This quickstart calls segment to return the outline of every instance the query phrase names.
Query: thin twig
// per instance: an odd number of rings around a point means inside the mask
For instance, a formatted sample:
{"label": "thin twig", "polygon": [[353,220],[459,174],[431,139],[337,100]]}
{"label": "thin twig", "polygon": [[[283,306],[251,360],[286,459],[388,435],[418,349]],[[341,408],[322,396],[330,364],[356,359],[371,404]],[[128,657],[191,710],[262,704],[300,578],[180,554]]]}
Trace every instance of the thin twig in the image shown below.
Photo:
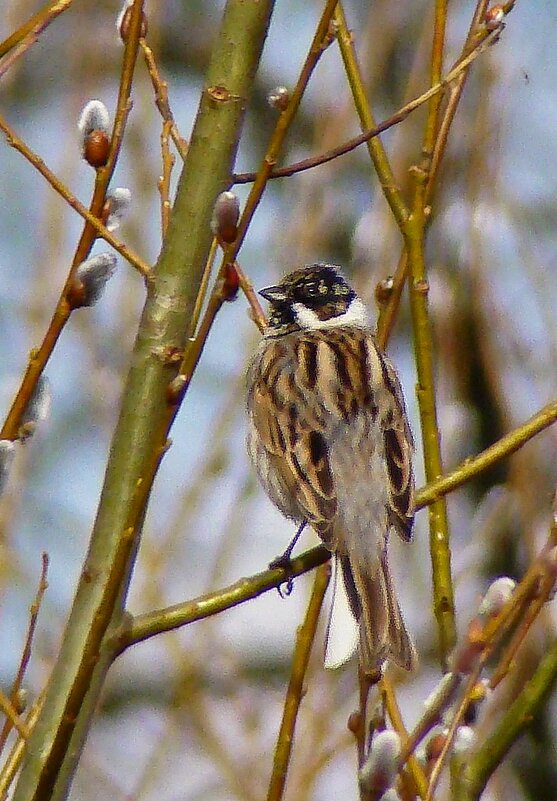
{"label": "thin twig", "polygon": [[[267,176],[268,180],[285,177],[317,167],[348,153],[406,119],[412,112],[427,102],[435,95],[444,90],[479,56],[500,36],[500,30],[487,33],[485,38],[467,57],[457,62],[442,81],[411,101],[394,114],[375,127],[365,131],[359,135],[348,140],[344,143],[322,154],[299,161],[283,167],[272,169]],[[233,184],[253,183],[256,179],[257,172],[233,174]]]}
{"label": "thin twig", "polygon": [[[47,574],[49,563],[49,559],[48,554],[42,553],[42,565],[38,588],[33,602],[30,609],[30,618],[25,643],[17,673],[12,685],[10,696],[13,704],[18,693],[22,685],[24,677],[31,655],[32,643],[36,627],[39,612],[45,591],[48,587]],[[2,751],[8,736],[11,729],[11,719],[7,717],[0,735],[0,752]]]}
{"label": "thin twig", "polygon": [[86,220],[76,248],[70,269],[47,330],[39,347],[33,350],[20,386],[13,401],[0,433],[0,437],[12,440],[17,439],[21,418],[37,383],[72,312],[72,308],[68,300],[77,268],[87,257],[96,238],[100,235],[119,252],[146,278],[150,275],[150,269],[124,245],[114,238],[100,222],[108,186],[114,170],[130,108],[130,95],[142,18],[142,0],[135,0],[130,18],[130,24],[123,59],[123,64],[116,111],[107,164],[96,171],[95,184],[89,210],[85,209],[47,167],[13,131],[0,116],[0,130],[4,131],[10,144],[25,156],[49,182]]}
{"label": "thin twig", "polygon": [[286,695],[282,720],[276,745],[271,778],[267,795],[267,801],[280,801],[283,796],[293,744],[295,727],[299,709],[304,692],[304,682],[324,596],[330,579],[330,565],[324,564],[316,572],[313,589],[304,622],[299,629],[295,646],[290,678]]}
{"label": "thin twig", "polygon": [[478,801],[490,777],[513,745],[521,735],[531,724],[536,715],[546,707],[547,699],[557,680],[557,644],[554,644],[543,658],[534,674],[517,697],[503,715],[494,731],[482,743],[479,749],[463,761],[453,788],[453,801]]}
{"label": "thin twig", "polygon": [[21,719],[11,701],[0,688],[0,709],[6,717],[6,723],[10,723],[10,728],[13,726],[24,739],[28,739],[30,731],[24,722]]}
{"label": "thin twig", "polygon": [[34,153],[16,133],[4,118],[0,115],[0,129],[5,135],[8,144],[23,155],[47,181],[52,187],[68,204],[75,211],[92,227],[98,236],[104,240],[142,275],[146,278],[150,273],[150,267],[126,245],[115,237],[106,227],[101,220],[82,204],[45,164],[41,157]]}
{"label": "thin twig", "polygon": [[175,156],[170,151],[168,138],[171,126],[171,121],[164,120],[160,136],[161,146],[162,174],[157,183],[161,200],[161,229],[162,239],[164,240],[168,227],[170,216],[171,207],[170,194],[170,183],[172,171],[175,163]]}
{"label": "thin twig", "polygon": [[38,37],[54,19],[66,10],[74,0],[54,0],[35,14],[0,44],[0,57],[2,61],[0,65],[0,76],[10,68],[15,60],[8,61],[6,54],[11,50],[17,50],[17,58],[25,52],[31,45],[37,41]]}
{"label": "thin twig", "polygon": [[460,685],[462,680],[461,676],[453,672],[445,675],[442,691],[437,694],[434,703],[429,704],[424,714],[403,744],[399,760],[401,767],[409,759],[419,744],[432,728],[439,722],[442,711],[448,707],[452,701]]}
{"label": "thin twig", "polygon": [[[18,772],[26,750],[27,744],[27,740],[23,737],[19,737],[14,744],[6,760],[3,764],[0,773],[0,801],[5,801],[11,786]],[[32,731],[35,724],[44,704],[44,691],[34,702],[25,719],[25,725],[29,731]]]}
{"label": "thin twig", "polygon": [[[297,112],[308,83],[322,55],[330,24],[338,0],[327,0],[315,33],[307,56],[291,96],[287,107],[280,115],[270,141],[264,158],[257,173],[253,177],[254,184],[251,189],[239,222],[236,240],[226,250],[224,256],[224,263],[232,263],[235,259],[243,242],[249,225],[262,196],[268,180],[279,156],[284,140]],[[235,176],[234,182],[238,183]]]}
{"label": "thin twig", "polygon": [[[335,12],[335,21],[338,27],[337,38],[346,73],[352,93],[355,106],[359,116],[362,128],[367,131],[377,127],[375,118],[366,94],[364,81],[353,44],[353,39],[347,25],[342,3],[338,2]],[[377,135],[366,140],[370,156],[377,174],[381,188],[400,228],[408,217],[408,210],[398,186],[386,152],[381,141]]]}
{"label": "thin twig", "polygon": [[470,702],[470,694],[477,683],[482,671],[484,662],[479,659],[477,664],[468,677],[460,702],[452,718],[439,755],[434,764],[429,777],[429,785],[425,801],[432,801],[443,767],[453,745],[457,732],[459,726],[463,719]]}
{"label": "thin twig", "polygon": [[187,141],[181,137],[170,106],[168,95],[168,85],[160,75],[153,52],[144,38],[140,38],[139,42],[153,87],[155,95],[155,102],[164,122],[182,160],[185,159],[187,152]]}

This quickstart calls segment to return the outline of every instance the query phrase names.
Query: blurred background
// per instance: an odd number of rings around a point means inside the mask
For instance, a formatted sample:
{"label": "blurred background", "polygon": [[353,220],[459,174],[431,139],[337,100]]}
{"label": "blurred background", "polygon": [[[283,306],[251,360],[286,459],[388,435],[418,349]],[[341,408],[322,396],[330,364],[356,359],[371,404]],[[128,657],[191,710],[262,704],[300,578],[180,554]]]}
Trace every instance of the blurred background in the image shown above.
{"label": "blurred background", "polygon": [[[499,43],[475,62],[453,127],[434,202],[428,249],[440,424],[445,468],[450,470],[528,418],[557,394],[557,308],[555,200],[557,189],[557,59],[554,52],[557,9],[552,0],[518,1]],[[266,792],[296,629],[304,613],[312,577],[305,576],[285,601],[274,592],[179,632],[159,636],[126,652],[114,666],[72,790],[72,799],[144,800],[260,799]],[[144,293],[140,276],[122,261],[103,298],[94,308],[75,311],[48,365],[52,412],[31,440],[20,446],[0,508],[0,682],[7,691],[19,663],[44,551],[51,557],[47,587],[25,684],[31,699],[42,688],[55,658],[89,538]],[[259,336],[242,297],[220,312],[175,428],[153,492],[128,607],[134,614],[185,600],[261,570],[284,548],[294,532],[259,489],[244,450],[244,371]],[[322,260],[341,265],[372,309],[376,283],[395,271],[402,243],[373,174],[365,147],[324,166],[269,185],[239,259],[256,287],[265,286],[299,264]],[[1,114],[84,203],[88,203],[95,174],[81,159],[77,123],[81,107],[95,97],[114,110],[123,51],[114,23],[121,7],[111,0],[80,0],[58,19],[0,81]],[[81,227],[80,220],[17,152],[0,140],[0,414],[7,412],[31,348],[41,341],[69,268]],[[547,535],[556,476],[556,430],[549,429],[513,456],[448,498],[459,629],[464,630],[492,576],[520,578]],[[355,753],[345,722],[358,703],[354,663],[332,674],[322,670],[322,632],[312,656],[286,799],[356,798]],[[378,121],[427,88],[433,3],[346,0],[345,9]],[[188,139],[223,2],[147,3],[149,40],[169,89],[171,106],[182,136]],[[139,59],[133,96],[134,104],[113,185],[131,189],[132,207],[118,234],[151,264],[160,250],[160,120],[145,67]],[[277,118],[265,95],[277,85],[293,86],[313,35],[322,4],[278,1],[244,129],[236,171],[256,169]],[[431,591],[427,512],[420,512],[413,545],[392,552],[403,608],[422,660],[418,675],[400,677],[400,705],[408,727],[421,715],[425,698],[439,680]],[[337,46],[324,53],[287,141],[284,164],[323,151],[360,132]],[[557,708],[554,698],[490,785],[486,799],[557,799]],[[409,315],[405,297],[388,349],[401,374],[417,443],[417,484],[424,485]],[[534,628],[512,676],[489,702],[491,721],[524,684],[556,630],[554,603]],[[419,157],[424,113],[421,109],[383,137],[401,188],[407,188],[408,169]],[[475,4],[464,0],[451,8],[446,65],[450,66],[462,47]],[[4,0],[0,14],[0,40],[5,38],[41,7],[30,0]]]}

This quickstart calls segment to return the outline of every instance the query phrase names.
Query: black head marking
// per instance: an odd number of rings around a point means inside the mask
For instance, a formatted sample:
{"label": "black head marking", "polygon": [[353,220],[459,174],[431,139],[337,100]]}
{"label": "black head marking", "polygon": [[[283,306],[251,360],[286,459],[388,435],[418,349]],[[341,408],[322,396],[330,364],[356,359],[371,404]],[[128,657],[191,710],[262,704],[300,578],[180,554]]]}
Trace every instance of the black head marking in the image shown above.
{"label": "black head marking", "polygon": [[347,283],[336,266],[316,263],[304,267],[286,275],[278,285],[261,290],[260,294],[271,303],[270,313],[269,333],[282,334],[299,328],[295,309],[298,304],[310,310],[321,320],[327,320],[344,314],[356,296],[355,292]]}

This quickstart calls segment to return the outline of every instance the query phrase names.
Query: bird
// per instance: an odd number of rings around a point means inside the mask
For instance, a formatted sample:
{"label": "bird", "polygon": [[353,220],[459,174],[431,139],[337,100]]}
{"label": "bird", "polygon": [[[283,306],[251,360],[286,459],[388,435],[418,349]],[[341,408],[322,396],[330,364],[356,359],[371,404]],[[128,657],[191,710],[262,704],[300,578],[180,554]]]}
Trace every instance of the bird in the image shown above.
{"label": "bird", "polygon": [[376,342],[365,305],[344,277],[339,266],[315,262],[288,273],[279,283],[259,291],[269,303],[269,320],[247,370],[247,450],[265,492],[285,517],[303,525],[311,526],[335,558],[335,582],[325,650],[325,667],[339,667],[358,649],[360,668],[364,675],[377,675],[389,659],[406,670],[413,670],[418,662],[415,647],[403,619],[389,567],[387,545],[392,528],[405,543],[411,540],[414,514],[413,442],[400,381],[394,366]]}

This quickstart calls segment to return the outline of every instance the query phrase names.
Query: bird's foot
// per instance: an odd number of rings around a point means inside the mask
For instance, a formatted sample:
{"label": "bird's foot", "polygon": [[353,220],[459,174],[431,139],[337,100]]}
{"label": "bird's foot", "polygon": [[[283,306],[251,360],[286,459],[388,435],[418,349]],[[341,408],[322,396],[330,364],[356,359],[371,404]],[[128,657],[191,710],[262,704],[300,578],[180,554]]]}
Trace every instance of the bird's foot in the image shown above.
{"label": "bird's foot", "polygon": [[287,574],[286,581],[277,587],[280,597],[286,597],[290,595],[293,589],[293,577],[287,573],[292,570],[291,554],[307,522],[303,521],[300,525],[294,537],[284,552],[269,563],[269,569],[283,569]]}

